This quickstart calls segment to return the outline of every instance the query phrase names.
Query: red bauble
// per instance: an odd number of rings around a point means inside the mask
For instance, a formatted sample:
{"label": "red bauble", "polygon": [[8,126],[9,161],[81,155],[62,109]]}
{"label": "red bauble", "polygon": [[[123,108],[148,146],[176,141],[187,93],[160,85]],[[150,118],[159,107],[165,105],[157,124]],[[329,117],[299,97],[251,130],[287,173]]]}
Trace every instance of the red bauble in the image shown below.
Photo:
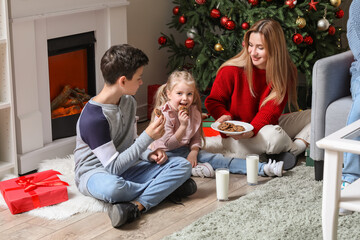
{"label": "red bauble", "polygon": [[231,20],[228,20],[225,25],[225,28],[229,30],[231,30],[235,29],[235,22]]}
{"label": "red bauble", "polygon": [[243,30],[247,30],[249,27],[249,23],[245,22],[241,24],[241,26]]}
{"label": "red bauble", "polygon": [[178,15],[180,7],[179,6],[175,6],[173,9],[173,13],[174,15]]}
{"label": "red bauble", "polygon": [[212,9],[210,13],[210,16],[213,18],[219,18],[221,15],[220,11],[217,9]]}
{"label": "red bauble", "polygon": [[183,15],[179,17],[179,23],[184,24],[185,24],[187,20],[185,16]]}
{"label": "red bauble", "polygon": [[342,18],[344,16],[344,12],[341,8],[340,10],[338,10],[335,14],[337,18]]}
{"label": "red bauble", "polygon": [[249,3],[253,6],[254,6],[258,5],[259,1],[257,0],[248,0],[248,4]]}
{"label": "red bauble", "polygon": [[166,37],[162,36],[158,38],[158,42],[160,45],[164,45],[167,41]]}
{"label": "red bauble", "polygon": [[303,38],[301,34],[298,33],[294,35],[293,38],[293,42],[298,45],[299,44],[303,42]]}
{"label": "red bauble", "polygon": [[295,7],[294,1],[292,0],[287,0],[285,3],[285,5],[289,5],[287,6],[292,9],[293,8]]}
{"label": "red bauble", "polygon": [[308,45],[312,45],[313,44],[313,40],[311,36],[308,35],[304,37],[306,38],[303,39],[304,43],[306,43]]}
{"label": "red bauble", "polygon": [[336,31],[335,27],[331,25],[330,27],[329,25],[328,31],[329,36],[330,35],[334,35]]}
{"label": "red bauble", "polygon": [[190,49],[192,49],[194,47],[195,43],[193,39],[189,38],[187,38],[185,42],[185,46]]}
{"label": "red bauble", "polygon": [[207,2],[205,1],[207,0],[195,0],[196,3],[201,5]]}
{"label": "red bauble", "polygon": [[227,16],[223,16],[222,18],[221,16],[220,23],[221,25],[225,27],[226,26],[226,22],[229,20]]}

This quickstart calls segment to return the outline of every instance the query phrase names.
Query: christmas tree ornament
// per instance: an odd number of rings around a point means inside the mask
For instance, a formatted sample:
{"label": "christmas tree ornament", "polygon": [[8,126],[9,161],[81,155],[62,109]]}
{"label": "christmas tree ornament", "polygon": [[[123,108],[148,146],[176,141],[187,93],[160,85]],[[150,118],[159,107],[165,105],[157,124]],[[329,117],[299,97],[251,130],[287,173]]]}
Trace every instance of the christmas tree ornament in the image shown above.
{"label": "christmas tree ornament", "polygon": [[305,18],[299,16],[296,20],[296,25],[301,29],[305,27],[306,26],[306,22]]}
{"label": "christmas tree ornament", "polygon": [[180,9],[179,6],[175,6],[173,9],[173,13],[174,15],[178,15]]}
{"label": "christmas tree ornament", "polygon": [[303,36],[301,34],[297,33],[295,34],[294,34],[293,38],[293,42],[298,45],[302,43],[303,41]]}
{"label": "christmas tree ornament", "polygon": [[223,51],[224,50],[222,45],[220,43],[216,43],[218,44],[215,44],[214,49],[217,51]]}
{"label": "christmas tree ornament", "polygon": [[158,38],[158,42],[160,45],[164,45],[167,41],[166,37],[162,36]]}
{"label": "christmas tree ornament", "polygon": [[194,47],[195,43],[195,41],[193,39],[189,38],[187,40],[186,38],[185,45],[188,49],[192,49]]}
{"label": "christmas tree ornament", "polygon": [[229,19],[227,16],[224,16],[220,18],[220,24],[225,27],[226,23]]}
{"label": "christmas tree ornament", "polygon": [[206,2],[206,0],[195,0],[196,3],[200,5],[207,3]]}
{"label": "christmas tree ornament", "polygon": [[241,26],[243,30],[247,30],[249,27],[249,23],[245,22],[241,24]]}
{"label": "christmas tree ornament", "polygon": [[307,35],[306,37],[305,35],[304,41],[303,39],[304,43],[306,43],[308,45],[312,45],[313,43],[313,38],[311,36]]}
{"label": "christmas tree ornament", "polygon": [[286,2],[285,0],[285,6],[286,4],[289,8],[293,9],[291,8],[294,8],[297,2],[298,1],[291,0],[287,0]]}
{"label": "christmas tree ornament", "polygon": [[339,10],[335,13],[336,18],[337,17],[338,18],[342,18],[344,15],[344,11],[341,9]]}
{"label": "christmas tree ornament", "polygon": [[187,20],[185,16],[183,15],[179,17],[179,23],[181,24],[185,24]]}
{"label": "christmas tree ornament", "polygon": [[229,30],[231,30],[235,29],[235,22],[231,20],[228,20],[225,25],[225,28]]}
{"label": "christmas tree ornament", "polygon": [[248,4],[249,3],[253,6],[254,6],[258,5],[259,1],[257,0],[248,0]]}
{"label": "christmas tree ornament", "polygon": [[316,11],[317,11],[316,6],[316,4],[320,3],[318,2],[314,2],[314,0],[310,0],[312,1],[309,3],[308,2],[309,8],[308,10],[311,11],[309,10],[314,9]]}
{"label": "christmas tree ornament", "polygon": [[331,25],[330,27],[329,25],[328,31],[329,36],[330,35],[334,35],[336,31],[335,27]]}
{"label": "christmas tree ornament", "polygon": [[196,37],[194,36],[198,34],[198,31],[193,27],[191,28],[187,31],[187,37],[193,39]]}
{"label": "christmas tree ornament", "polygon": [[317,29],[320,31],[326,31],[328,29],[330,25],[328,20],[325,17],[321,19],[317,22]]}
{"label": "christmas tree ornament", "polygon": [[212,18],[218,18],[222,15],[221,14],[219,10],[214,8],[214,9],[211,10],[210,15]]}
{"label": "christmas tree ornament", "polygon": [[331,5],[335,7],[335,8],[339,7],[340,3],[341,5],[341,0],[330,0]]}

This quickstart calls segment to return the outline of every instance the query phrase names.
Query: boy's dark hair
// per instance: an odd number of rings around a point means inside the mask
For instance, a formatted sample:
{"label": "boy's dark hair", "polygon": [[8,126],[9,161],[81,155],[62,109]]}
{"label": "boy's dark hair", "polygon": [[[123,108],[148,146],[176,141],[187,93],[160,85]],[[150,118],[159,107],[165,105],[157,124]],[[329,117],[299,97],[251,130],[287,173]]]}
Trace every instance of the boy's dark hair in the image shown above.
{"label": "boy's dark hair", "polygon": [[123,44],[121,45],[117,45],[113,46],[106,51],[101,60],[101,64],[100,65],[103,76],[106,84],[112,85],[116,82],[119,77],[124,76],[128,79],[132,79],[134,74],[138,68],[142,66],[147,65],[149,60],[145,53],[138,49],[127,44]]}

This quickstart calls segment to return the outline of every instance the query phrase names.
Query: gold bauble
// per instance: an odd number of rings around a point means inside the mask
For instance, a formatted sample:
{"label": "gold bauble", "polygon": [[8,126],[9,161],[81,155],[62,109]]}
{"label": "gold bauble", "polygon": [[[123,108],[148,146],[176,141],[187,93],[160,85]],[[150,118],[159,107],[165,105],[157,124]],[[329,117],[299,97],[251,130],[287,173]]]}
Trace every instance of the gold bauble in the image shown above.
{"label": "gold bauble", "polygon": [[300,17],[299,16],[296,20],[296,22],[297,26],[301,29],[305,27],[306,25],[306,20],[304,18]]}
{"label": "gold bauble", "polygon": [[216,51],[220,51],[224,50],[221,44],[220,43],[216,43],[218,44],[215,44],[214,48]]}
{"label": "gold bauble", "polygon": [[330,0],[331,5],[335,7],[335,8],[339,7],[340,3],[341,5],[341,0]]}

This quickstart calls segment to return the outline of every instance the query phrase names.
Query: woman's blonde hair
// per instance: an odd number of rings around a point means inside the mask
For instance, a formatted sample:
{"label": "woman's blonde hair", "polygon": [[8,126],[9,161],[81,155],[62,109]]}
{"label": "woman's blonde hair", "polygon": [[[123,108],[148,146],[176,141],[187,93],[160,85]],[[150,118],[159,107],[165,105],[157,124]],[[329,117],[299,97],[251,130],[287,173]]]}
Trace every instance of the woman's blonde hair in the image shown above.
{"label": "woman's blonde hair", "polygon": [[[197,89],[195,80],[192,75],[192,74],[187,71],[175,71],[171,73],[171,74],[168,78],[167,83],[164,84],[159,87],[155,95],[155,100],[154,109],[159,109],[168,101],[169,101],[167,94],[168,90],[170,93],[178,83],[183,82],[187,84],[188,85],[193,86],[194,90],[194,96],[192,105],[195,105],[201,115],[202,111],[201,107],[202,105],[199,91]],[[200,128],[201,136],[204,142],[205,142],[203,130],[201,124]],[[154,111],[153,110],[151,117],[151,121],[154,121],[155,115]]]}
{"label": "woman's blonde hair", "polygon": [[291,104],[298,110],[297,93],[296,89],[297,85],[297,70],[295,65],[291,59],[288,51],[282,27],[277,21],[270,19],[263,19],[255,23],[246,33],[244,37],[244,46],[240,53],[239,53],[221,65],[218,71],[225,66],[233,66],[244,67],[247,75],[247,79],[251,93],[254,97],[252,78],[253,68],[251,57],[248,51],[250,34],[255,33],[261,33],[263,38],[264,47],[267,55],[266,72],[266,80],[268,84],[270,84],[272,89],[270,93],[260,106],[261,107],[269,101],[272,100],[279,104],[284,100],[287,93],[288,95],[289,110]]}

